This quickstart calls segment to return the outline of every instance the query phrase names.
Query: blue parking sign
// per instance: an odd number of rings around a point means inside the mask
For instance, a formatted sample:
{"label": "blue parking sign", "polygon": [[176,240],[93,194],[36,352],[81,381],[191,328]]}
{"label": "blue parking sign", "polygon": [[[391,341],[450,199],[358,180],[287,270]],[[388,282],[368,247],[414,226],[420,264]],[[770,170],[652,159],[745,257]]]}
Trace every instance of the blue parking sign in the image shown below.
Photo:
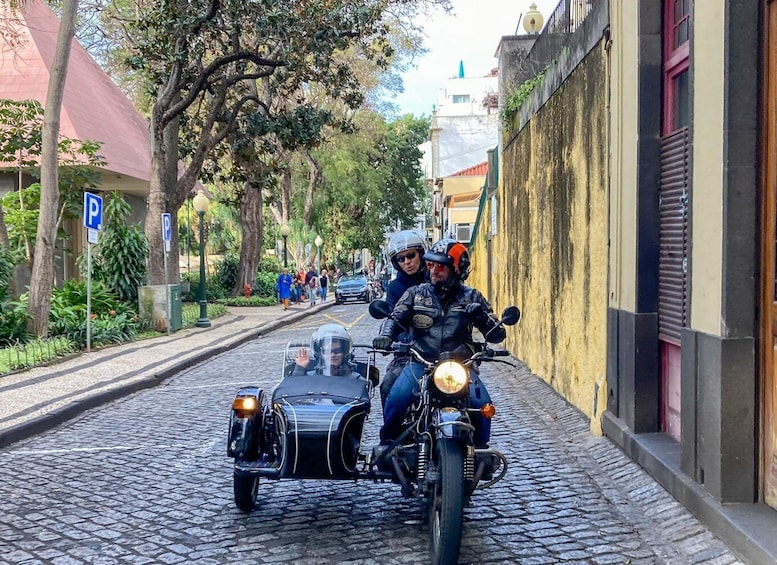
{"label": "blue parking sign", "polygon": [[91,193],[84,193],[84,211],[83,215],[84,219],[84,226],[89,229],[97,230],[101,230],[103,203],[102,197]]}
{"label": "blue parking sign", "polygon": [[161,215],[162,223],[162,230],[163,239],[166,243],[171,240],[172,227],[171,214],[169,213],[164,213]]}

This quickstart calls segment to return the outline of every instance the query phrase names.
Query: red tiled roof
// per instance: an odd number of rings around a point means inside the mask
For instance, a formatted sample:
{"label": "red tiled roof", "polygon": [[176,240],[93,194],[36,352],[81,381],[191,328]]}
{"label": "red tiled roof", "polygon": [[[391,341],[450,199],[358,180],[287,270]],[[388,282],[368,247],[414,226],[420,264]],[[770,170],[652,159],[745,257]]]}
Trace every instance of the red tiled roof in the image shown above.
{"label": "red tiled roof", "polygon": [[[60,120],[60,134],[75,139],[99,141],[103,144],[99,153],[106,159],[106,170],[144,181],[150,180],[150,158],[148,138],[148,124],[125,96],[75,39],[72,46]],[[26,40],[13,50],[0,41],[0,97],[17,100],[34,99],[45,105],[50,69],[55,51],[59,22],[54,13],[39,0],[29,0],[20,17],[25,28],[19,30]]]}
{"label": "red tiled roof", "polygon": [[454,173],[448,176],[454,177],[459,176],[483,176],[487,174],[488,170],[488,162],[486,161],[476,165],[472,166],[462,170]]}

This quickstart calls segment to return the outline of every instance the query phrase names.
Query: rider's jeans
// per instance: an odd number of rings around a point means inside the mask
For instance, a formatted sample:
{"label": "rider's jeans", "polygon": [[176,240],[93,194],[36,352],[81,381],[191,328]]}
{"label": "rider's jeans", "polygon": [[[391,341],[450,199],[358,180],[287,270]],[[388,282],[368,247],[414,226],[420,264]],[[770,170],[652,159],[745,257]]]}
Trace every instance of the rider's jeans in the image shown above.
{"label": "rider's jeans", "polygon": [[[418,392],[420,379],[423,374],[424,369],[423,365],[416,363],[409,363],[402,371],[393,386],[385,401],[384,412],[384,424],[380,431],[381,443],[388,443],[397,438],[402,431],[401,427],[404,416],[408,408],[413,403],[413,395]],[[476,372],[470,369],[470,407],[478,409],[491,401],[490,395]],[[470,412],[470,418],[475,428],[474,440],[476,448],[483,448],[487,446],[489,440],[491,423],[490,419],[484,418],[480,413]]]}

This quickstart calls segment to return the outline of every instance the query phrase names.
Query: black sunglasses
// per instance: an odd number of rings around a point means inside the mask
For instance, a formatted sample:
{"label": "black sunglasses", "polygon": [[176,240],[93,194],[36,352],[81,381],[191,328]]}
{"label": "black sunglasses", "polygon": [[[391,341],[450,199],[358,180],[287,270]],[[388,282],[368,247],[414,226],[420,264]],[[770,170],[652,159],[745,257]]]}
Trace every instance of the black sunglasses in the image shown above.
{"label": "black sunglasses", "polygon": [[401,256],[397,256],[396,259],[398,263],[402,263],[407,260],[411,260],[415,258],[418,254],[414,252]]}

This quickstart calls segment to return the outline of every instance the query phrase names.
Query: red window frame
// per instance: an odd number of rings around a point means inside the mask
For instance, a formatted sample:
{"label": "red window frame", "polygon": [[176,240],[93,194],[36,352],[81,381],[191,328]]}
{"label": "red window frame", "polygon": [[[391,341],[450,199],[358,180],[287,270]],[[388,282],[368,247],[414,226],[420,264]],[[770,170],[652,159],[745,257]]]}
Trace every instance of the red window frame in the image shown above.
{"label": "red window frame", "polygon": [[[664,15],[663,22],[663,114],[662,134],[666,135],[678,129],[674,125],[677,111],[675,91],[677,77],[689,69],[689,48],[691,36],[690,21],[690,2],[686,0],[663,0]],[[678,27],[684,23],[688,26],[687,39],[679,45],[675,44]],[[688,2],[689,11],[676,20],[675,7],[676,2]]]}

